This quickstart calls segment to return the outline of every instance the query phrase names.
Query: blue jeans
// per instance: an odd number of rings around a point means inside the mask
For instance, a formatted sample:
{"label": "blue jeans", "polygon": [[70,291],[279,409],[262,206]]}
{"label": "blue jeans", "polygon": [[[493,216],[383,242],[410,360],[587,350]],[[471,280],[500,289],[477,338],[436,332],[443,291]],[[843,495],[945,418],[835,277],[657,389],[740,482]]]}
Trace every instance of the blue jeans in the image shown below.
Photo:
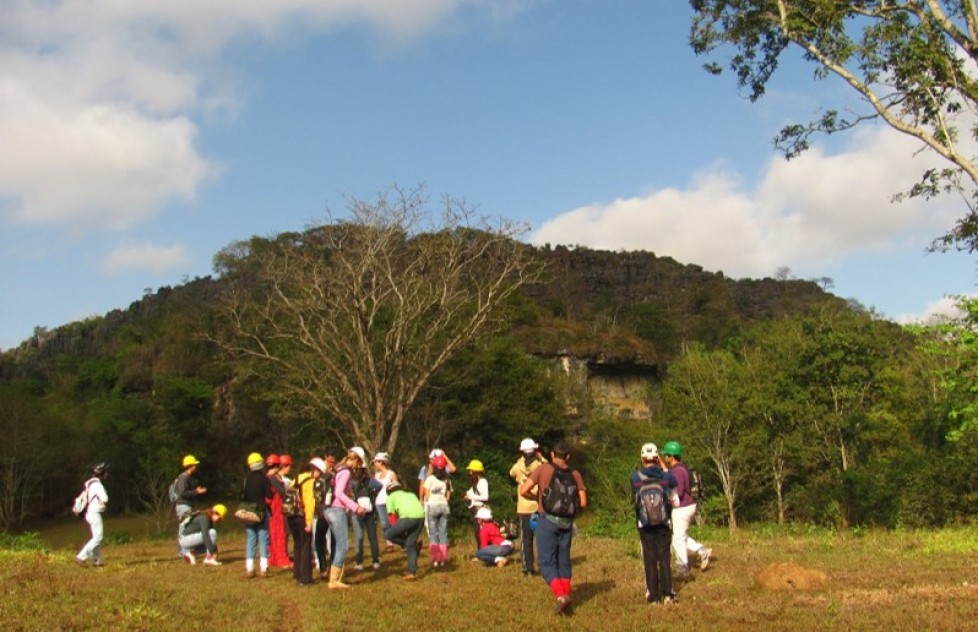
{"label": "blue jeans", "polygon": [[418,569],[418,556],[417,541],[424,523],[424,518],[399,518],[395,524],[385,530],[384,535],[386,539],[404,547],[407,559],[407,570],[409,573],[416,574]]}
{"label": "blue jeans", "polygon": [[513,551],[513,547],[510,545],[491,545],[482,548],[477,551],[475,555],[478,559],[488,565],[495,565],[497,557],[505,557]]}
{"label": "blue jeans", "polygon": [[329,523],[329,530],[333,544],[331,566],[342,568],[344,566],[349,547],[349,533],[348,514],[347,509],[331,507],[326,510],[326,517]]}
{"label": "blue jeans", "polygon": [[371,550],[372,562],[379,563],[380,559],[379,547],[376,524],[377,520],[377,514],[373,512],[368,512],[361,517],[353,516],[353,523],[355,546],[356,550],[355,561],[357,565],[362,565],[364,557],[364,531],[366,531]]}
{"label": "blue jeans", "polygon": [[537,522],[536,537],[539,570],[544,580],[549,586],[554,579],[571,579],[571,558],[570,554],[573,532],[572,528],[562,529],[541,515]]}
{"label": "blue jeans", "polygon": [[[188,535],[181,535],[179,542],[182,549],[195,554],[202,554],[207,553],[205,545],[203,533],[199,532]],[[209,531],[209,536],[212,542],[216,545],[217,541],[217,530],[212,527]]]}
{"label": "blue jeans", "polygon": [[427,508],[427,527],[430,544],[448,544],[448,521],[450,513],[450,509],[448,504],[429,504]]}
{"label": "blue jeans", "polygon": [[267,518],[260,523],[246,525],[246,543],[245,560],[253,560],[256,550],[256,544],[259,551],[260,559],[268,560],[269,552],[270,535],[268,527],[268,522]]}
{"label": "blue jeans", "polygon": [[386,504],[379,504],[375,506],[377,514],[379,521],[381,531],[388,529],[391,525],[387,508]]}

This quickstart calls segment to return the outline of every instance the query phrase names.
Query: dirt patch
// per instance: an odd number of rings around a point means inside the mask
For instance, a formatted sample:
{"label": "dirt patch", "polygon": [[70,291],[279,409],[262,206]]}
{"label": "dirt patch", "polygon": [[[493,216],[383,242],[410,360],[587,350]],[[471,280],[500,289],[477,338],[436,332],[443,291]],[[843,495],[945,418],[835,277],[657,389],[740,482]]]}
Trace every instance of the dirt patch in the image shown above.
{"label": "dirt patch", "polygon": [[755,575],[755,582],[760,588],[770,590],[811,590],[824,588],[827,584],[829,578],[825,572],[790,563],[777,563],[766,566]]}

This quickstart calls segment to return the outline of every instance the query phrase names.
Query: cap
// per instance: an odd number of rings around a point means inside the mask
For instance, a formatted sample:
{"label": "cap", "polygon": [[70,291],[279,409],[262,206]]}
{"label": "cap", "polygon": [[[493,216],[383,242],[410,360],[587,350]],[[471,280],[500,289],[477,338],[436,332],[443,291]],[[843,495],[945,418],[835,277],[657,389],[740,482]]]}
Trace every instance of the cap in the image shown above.
{"label": "cap", "polygon": [[478,520],[484,520],[491,521],[493,518],[492,513],[490,508],[486,507],[480,507],[477,511],[475,517]]}
{"label": "cap", "polygon": [[393,480],[387,485],[386,490],[389,494],[390,493],[396,490],[403,489],[401,483],[395,480]]}
{"label": "cap", "polygon": [[440,449],[436,448],[431,451],[429,455],[429,459],[433,459],[439,456],[444,456],[444,451]]}
{"label": "cap", "polygon": [[386,452],[379,452],[373,457],[373,462],[382,462],[386,464],[390,463],[390,455]]}
{"label": "cap", "polygon": [[521,441],[519,448],[520,452],[533,452],[539,447],[537,443],[531,438],[526,438]]}
{"label": "cap", "polygon": [[647,443],[642,446],[641,451],[641,459],[651,459],[658,456],[658,450],[657,446],[653,443]]}

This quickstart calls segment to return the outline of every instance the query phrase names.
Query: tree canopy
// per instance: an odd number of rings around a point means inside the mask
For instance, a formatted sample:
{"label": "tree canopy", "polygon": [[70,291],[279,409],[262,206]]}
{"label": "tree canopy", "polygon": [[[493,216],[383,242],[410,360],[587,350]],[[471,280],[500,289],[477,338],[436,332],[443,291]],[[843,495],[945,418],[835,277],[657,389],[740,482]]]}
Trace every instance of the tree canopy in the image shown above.
{"label": "tree canopy", "polygon": [[[801,51],[805,60],[815,65],[815,78],[836,76],[856,92],[865,106],[861,111],[843,111],[827,106],[814,121],[784,126],[775,141],[789,159],[808,148],[812,134],[841,132],[867,121],[879,121],[914,138],[946,161],[947,167],[928,169],[905,194],[927,198],[950,191],[962,195],[966,211],[955,226],[933,243],[935,248],[959,247],[971,251],[978,249],[978,162],[971,149],[978,134],[975,115],[978,110],[978,82],[974,71],[978,56],[978,7],[975,0],[691,0],[694,16],[689,39],[695,52],[703,54],[733,47],[727,66],[735,73],[740,86],[748,90],[750,100],[760,99],[786,51],[793,47]],[[724,66],[712,61],[705,68],[718,75]]]}

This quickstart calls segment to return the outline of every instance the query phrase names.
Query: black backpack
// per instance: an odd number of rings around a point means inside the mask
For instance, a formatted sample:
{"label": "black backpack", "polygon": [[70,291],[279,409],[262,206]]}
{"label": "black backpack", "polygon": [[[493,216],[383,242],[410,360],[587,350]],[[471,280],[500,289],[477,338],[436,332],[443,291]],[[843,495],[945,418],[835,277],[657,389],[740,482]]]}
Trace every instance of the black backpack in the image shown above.
{"label": "black backpack", "polygon": [[648,477],[638,472],[642,484],[635,493],[635,504],[638,521],[641,527],[659,526],[668,523],[668,495],[664,487],[662,479]]}
{"label": "black backpack", "polygon": [[566,518],[573,518],[578,511],[580,499],[577,484],[572,469],[552,466],[554,472],[548,487],[544,489],[541,497],[543,510],[550,515]]}

